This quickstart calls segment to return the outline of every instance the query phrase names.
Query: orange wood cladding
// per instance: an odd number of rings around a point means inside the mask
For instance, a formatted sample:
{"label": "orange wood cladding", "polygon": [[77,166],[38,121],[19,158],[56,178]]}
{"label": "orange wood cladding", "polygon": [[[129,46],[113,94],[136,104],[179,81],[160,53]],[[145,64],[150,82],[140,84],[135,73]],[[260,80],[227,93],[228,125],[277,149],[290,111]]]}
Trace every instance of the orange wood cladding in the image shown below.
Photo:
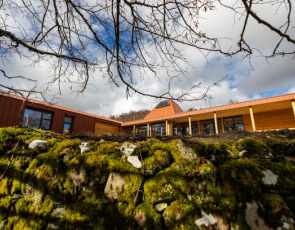
{"label": "orange wood cladding", "polygon": [[[24,104],[26,108],[45,111],[53,113],[50,130],[54,132],[62,134],[63,130],[64,119],[65,115],[74,116],[73,125],[73,133],[79,133],[94,134],[95,130],[95,123],[98,122],[110,124],[119,129],[121,123],[114,122],[107,119],[99,118],[94,115],[87,115],[82,112],[73,110],[66,108],[43,103],[44,102],[36,102],[28,101]],[[23,118],[24,111],[20,111],[23,103],[23,99],[12,96],[4,96],[0,94],[0,127],[18,126],[20,122],[19,117]]]}
{"label": "orange wood cladding", "polygon": [[97,135],[101,135],[109,133],[112,134],[118,134],[120,130],[121,129],[117,126],[109,124],[98,122],[96,122],[95,125],[95,133],[93,134]]}
{"label": "orange wood cladding", "polygon": [[[278,110],[269,111],[267,112],[255,113],[255,106],[253,109],[254,117],[256,128],[256,130],[267,130],[276,129],[291,128],[295,128],[295,118],[293,113],[292,108],[288,109]],[[250,131],[252,131],[252,126],[250,117],[250,113],[249,115],[243,115],[244,124],[245,130]]]}

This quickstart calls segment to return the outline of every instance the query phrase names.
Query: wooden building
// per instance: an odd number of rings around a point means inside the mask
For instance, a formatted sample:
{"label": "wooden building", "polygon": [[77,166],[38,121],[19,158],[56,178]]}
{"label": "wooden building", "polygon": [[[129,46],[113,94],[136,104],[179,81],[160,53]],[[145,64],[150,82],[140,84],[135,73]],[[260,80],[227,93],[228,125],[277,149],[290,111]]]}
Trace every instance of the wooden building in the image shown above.
{"label": "wooden building", "polygon": [[26,101],[21,97],[5,94],[0,94],[0,127],[17,126],[21,123],[32,128],[40,128],[46,130],[50,130],[57,133],[64,134],[71,133],[92,134],[99,135],[109,133],[116,134],[120,132],[121,122],[90,114],[42,102],[30,99]]}
{"label": "wooden building", "polygon": [[183,112],[179,105],[171,100],[161,101],[144,119],[130,122],[121,122],[98,116],[30,99],[26,101],[22,98],[17,96],[0,93],[0,127],[16,126],[22,124],[34,128],[39,128],[65,134],[70,133],[78,133],[99,135],[109,133],[113,134],[124,133],[131,135],[157,136],[174,135],[190,135],[213,134],[235,130],[258,131],[266,130],[283,129],[287,128],[291,129],[295,128],[295,93],[263,99],[260,99],[244,102],[198,110]]}

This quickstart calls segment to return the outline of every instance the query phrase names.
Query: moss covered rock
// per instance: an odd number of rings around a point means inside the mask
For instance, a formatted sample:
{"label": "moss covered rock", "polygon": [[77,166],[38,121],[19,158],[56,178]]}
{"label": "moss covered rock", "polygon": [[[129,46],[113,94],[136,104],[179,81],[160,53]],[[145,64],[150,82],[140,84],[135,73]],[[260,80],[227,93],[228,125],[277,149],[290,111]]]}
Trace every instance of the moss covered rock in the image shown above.
{"label": "moss covered rock", "polygon": [[259,140],[252,138],[246,138],[238,142],[236,146],[239,151],[247,150],[247,157],[252,158],[269,158],[272,156],[271,151],[271,150],[266,144]]}

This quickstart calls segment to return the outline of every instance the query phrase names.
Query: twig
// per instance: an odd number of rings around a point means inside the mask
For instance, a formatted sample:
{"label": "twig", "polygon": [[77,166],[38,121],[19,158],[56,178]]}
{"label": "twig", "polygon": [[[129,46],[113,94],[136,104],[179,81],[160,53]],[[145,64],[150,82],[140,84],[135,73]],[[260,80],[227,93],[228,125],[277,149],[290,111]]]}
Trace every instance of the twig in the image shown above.
{"label": "twig", "polygon": [[14,148],[11,156],[8,163],[6,168],[3,174],[1,175],[0,180],[1,181],[5,175],[8,170],[9,166],[10,168],[11,163],[14,158],[15,153],[17,150],[22,139],[22,136],[18,141]]}

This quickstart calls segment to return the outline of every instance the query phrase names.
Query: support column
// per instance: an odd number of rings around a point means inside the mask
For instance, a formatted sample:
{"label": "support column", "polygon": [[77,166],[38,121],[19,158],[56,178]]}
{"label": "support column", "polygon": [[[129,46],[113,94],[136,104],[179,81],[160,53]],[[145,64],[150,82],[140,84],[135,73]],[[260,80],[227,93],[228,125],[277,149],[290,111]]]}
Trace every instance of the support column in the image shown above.
{"label": "support column", "polygon": [[147,123],[147,137],[151,137],[149,135],[150,128],[150,125],[151,124]]}
{"label": "support column", "polygon": [[215,130],[216,134],[218,134],[218,128],[217,117],[216,112],[214,112],[214,116]]}
{"label": "support column", "polygon": [[136,126],[134,124],[133,129],[133,135],[137,134],[136,133]]}
{"label": "support column", "polygon": [[169,136],[169,131],[168,120],[166,120],[166,136]]}
{"label": "support column", "polygon": [[199,119],[198,121],[198,134],[200,137],[201,133],[201,124]]}
{"label": "support column", "polygon": [[295,115],[295,103],[293,99],[291,103],[292,103],[293,113],[294,111],[294,117]]}
{"label": "support column", "polygon": [[192,128],[191,121],[191,117],[189,115],[189,135],[192,135]]}
{"label": "support column", "polygon": [[223,134],[225,131],[224,126],[224,122],[222,117],[221,119],[222,131]]}
{"label": "support column", "polygon": [[254,119],[253,110],[251,106],[249,108],[251,121],[252,125],[252,128],[253,132],[256,131],[255,120]]}

